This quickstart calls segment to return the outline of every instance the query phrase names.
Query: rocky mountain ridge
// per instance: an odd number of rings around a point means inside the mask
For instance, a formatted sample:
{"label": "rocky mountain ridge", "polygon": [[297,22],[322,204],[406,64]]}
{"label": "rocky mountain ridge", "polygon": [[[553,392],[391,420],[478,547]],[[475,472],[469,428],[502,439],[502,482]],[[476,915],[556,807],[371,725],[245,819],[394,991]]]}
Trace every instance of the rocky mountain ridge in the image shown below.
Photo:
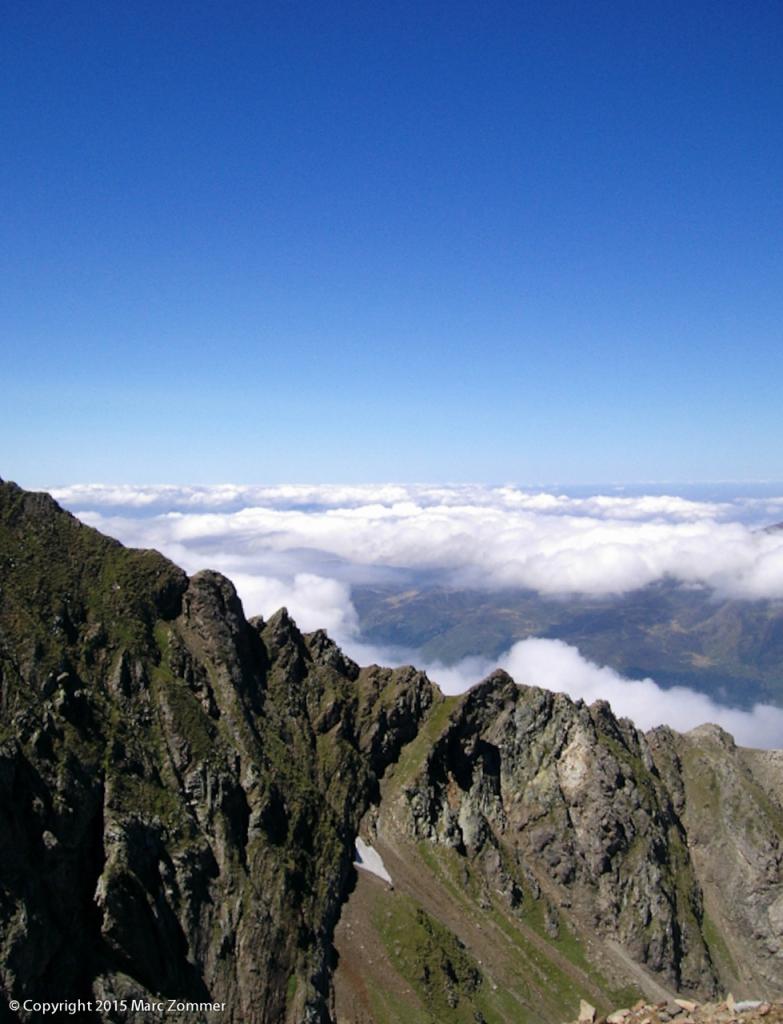
{"label": "rocky mountain ridge", "polygon": [[[188,1012],[182,1020],[277,1021],[560,1021],[573,1015],[582,995],[604,1010],[650,991],[710,997],[726,990],[771,999],[783,996],[783,754],[742,750],[713,726],[682,737],[665,728],[644,735],[601,703],[588,707],[496,673],[461,698],[447,698],[416,669],[359,668],[321,631],[303,636],[285,611],[247,622],[232,583],[209,570],[189,578],[158,553],[129,550],[80,523],[48,498],[0,484],[0,1016],[32,1021],[25,999],[83,999],[86,1020],[147,1021],[150,1014],[120,1007],[157,996],[226,1004],[219,1017]],[[353,866],[357,835],[381,856],[395,885]]]}

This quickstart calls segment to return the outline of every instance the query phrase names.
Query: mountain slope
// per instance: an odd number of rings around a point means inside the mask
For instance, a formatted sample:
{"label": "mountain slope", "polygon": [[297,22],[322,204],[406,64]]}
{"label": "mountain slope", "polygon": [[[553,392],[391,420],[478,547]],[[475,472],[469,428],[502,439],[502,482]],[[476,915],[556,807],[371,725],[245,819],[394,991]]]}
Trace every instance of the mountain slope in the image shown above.
{"label": "mountain slope", "polygon": [[[76,521],[49,499],[0,482],[0,1017],[33,1021],[34,1013],[9,1009],[12,999],[81,999],[92,1005],[82,1020],[148,1021],[132,1000],[160,996],[226,1004],[218,1018],[228,1022],[450,1020],[555,1022],[573,1016],[582,994],[604,1009],[644,992],[783,994],[782,763],[774,752],[743,751],[714,728],[682,737],[664,729],[644,736],[601,704],[588,707],[496,674],[461,698],[446,698],[415,669],[358,668],[321,631],[303,636],[283,609],[268,621],[246,620],[231,582],[208,570],[190,578],[157,553],[130,551]],[[358,832],[383,856],[395,886],[351,865]],[[129,1008],[96,1009],[98,999],[124,1000]],[[182,1020],[219,1019],[205,1012]]]}
{"label": "mountain slope", "polygon": [[[573,1015],[582,996],[604,1012],[644,995],[654,1001],[680,994],[706,999],[728,989],[745,996],[783,994],[781,759],[779,752],[742,751],[717,727],[704,727],[684,737],[662,728],[644,736],[600,702],[589,708],[540,689],[516,686],[504,673],[497,673],[462,698],[451,698],[451,711],[432,736],[419,735],[382,780],[380,805],[371,809],[361,828],[380,853],[396,887],[393,899],[380,881],[362,874],[338,928],[337,1002],[340,1020],[394,1021],[405,1005],[405,1019],[475,1020],[563,1020]],[[439,973],[421,974],[422,927],[427,918],[459,938],[462,957],[480,971],[482,982],[471,987],[453,976],[441,951]],[[375,949],[371,966],[360,970],[366,949]]]}

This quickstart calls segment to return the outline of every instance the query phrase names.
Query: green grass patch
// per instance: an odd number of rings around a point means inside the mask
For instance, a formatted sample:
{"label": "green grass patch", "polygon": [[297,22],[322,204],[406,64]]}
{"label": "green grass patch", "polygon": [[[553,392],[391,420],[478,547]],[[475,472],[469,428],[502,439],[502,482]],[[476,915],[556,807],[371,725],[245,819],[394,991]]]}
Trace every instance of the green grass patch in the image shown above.
{"label": "green grass patch", "polygon": [[479,965],[456,935],[425,911],[417,901],[406,895],[384,892],[378,898],[373,910],[373,924],[382,940],[394,968],[408,983],[431,1018],[472,1024],[475,1020],[475,997],[485,981]]}
{"label": "green grass patch", "polygon": [[731,972],[736,978],[738,975],[737,966],[729,950],[727,945],[715,923],[705,910],[702,923],[702,931],[712,959],[715,964]]}
{"label": "green grass patch", "polygon": [[417,772],[422,766],[427,753],[445,729],[451,713],[461,698],[457,696],[446,696],[432,708],[416,737],[402,749],[399,759],[388,771],[387,777],[395,787],[400,787],[411,781]]}

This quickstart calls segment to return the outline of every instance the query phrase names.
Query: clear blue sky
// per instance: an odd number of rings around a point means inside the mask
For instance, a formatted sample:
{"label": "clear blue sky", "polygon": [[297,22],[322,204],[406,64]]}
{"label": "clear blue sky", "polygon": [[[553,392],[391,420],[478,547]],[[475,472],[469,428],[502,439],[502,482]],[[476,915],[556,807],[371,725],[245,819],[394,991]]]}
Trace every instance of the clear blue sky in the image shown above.
{"label": "clear blue sky", "polygon": [[783,361],[783,6],[776,0],[687,2],[354,2],[8,2],[0,15],[1,344],[0,475],[30,485],[92,480],[140,482],[456,480],[560,481],[783,478],[781,375]]}

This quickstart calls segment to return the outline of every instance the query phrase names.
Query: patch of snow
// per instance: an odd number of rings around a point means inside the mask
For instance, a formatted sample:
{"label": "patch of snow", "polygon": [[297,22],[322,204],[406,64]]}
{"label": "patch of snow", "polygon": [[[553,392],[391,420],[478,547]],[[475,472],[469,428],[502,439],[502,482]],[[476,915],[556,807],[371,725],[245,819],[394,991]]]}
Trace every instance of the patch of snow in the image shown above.
{"label": "patch of snow", "polygon": [[359,867],[375,875],[391,885],[393,885],[391,877],[388,872],[379,853],[365,842],[361,837],[356,837],[355,854],[354,864]]}

